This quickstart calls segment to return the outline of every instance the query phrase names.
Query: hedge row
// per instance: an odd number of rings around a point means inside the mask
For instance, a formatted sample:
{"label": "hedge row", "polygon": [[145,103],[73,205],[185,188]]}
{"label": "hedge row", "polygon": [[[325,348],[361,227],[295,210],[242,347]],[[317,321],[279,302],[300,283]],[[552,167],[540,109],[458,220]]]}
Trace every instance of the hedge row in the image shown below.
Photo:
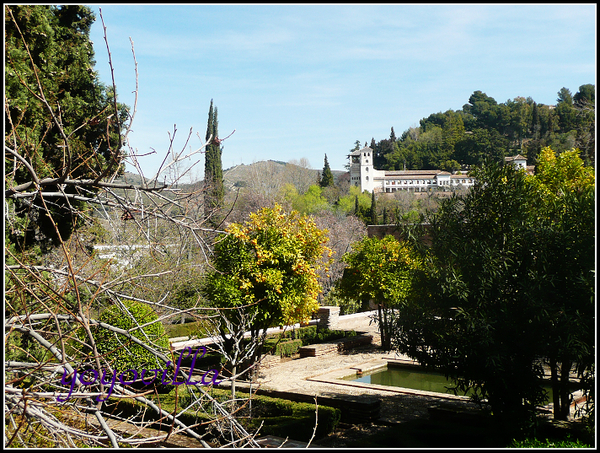
{"label": "hedge row", "polygon": [[281,357],[290,356],[298,351],[300,347],[312,344],[316,344],[358,335],[353,331],[322,329],[318,331],[316,326],[306,326],[298,329],[290,330],[283,333],[272,336],[265,341],[265,351],[275,355],[280,355]]}
{"label": "hedge row", "polygon": [[298,339],[296,340],[291,340],[278,343],[275,350],[275,355],[279,355],[281,357],[289,357],[298,352],[303,345],[302,340]]}
{"label": "hedge row", "polygon": [[[335,429],[341,418],[341,410],[337,408],[312,404],[312,403],[297,402],[261,395],[253,395],[252,400],[252,414],[247,406],[236,413],[238,421],[249,431],[253,432],[263,423],[259,436],[270,434],[299,441],[307,441],[312,437],[315,424],[315,413],[317,408],[317,423],[316,438],[324,437]],[[140,409],[141,403],[129,400],[117,400],[111,397],[108,409],[114,409],[118,408],[118,412],[127,416],[133,415]],[[193,410],[178,415],[178,419],[185,423],[190,425],[214,419],[209,413],[201,410]],[[175,390],[166,395],[162,395],[155,401],[164,410],[172,414],[175,409]],[[211,388],[208,393],[219,402],[224,402],[231,398],[231,392],[228,390]],[[189,395],[185,389],[179,389],[178,402],[178,410],[190,404]],[[149,416],[157,418],[152,411],[146,411],[145,416],[147,420]]]}

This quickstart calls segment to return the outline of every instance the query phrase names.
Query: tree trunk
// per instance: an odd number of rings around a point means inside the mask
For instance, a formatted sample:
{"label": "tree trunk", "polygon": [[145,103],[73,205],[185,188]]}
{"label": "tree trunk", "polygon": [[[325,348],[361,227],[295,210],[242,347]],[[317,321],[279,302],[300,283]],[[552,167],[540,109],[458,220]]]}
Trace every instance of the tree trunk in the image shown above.
{"label": "tree trunk", "polygon": [[570,412],[570,400],[569,381],[571,365],[569,361],[559,363],[555,358],[551,358],[549,362],[551,370],[551,383],[553,394],[553,414],[555,420],[567,420]]}
{"label": "tree trunk", "polygon": [[558,419],[559,410],[560,406],[560,396],[557,365],[556,359],[551,357],[549,361],[549,364],[551,372],[551,386],[553,394],[553,406],[554,418]]}
{"label": "tree trunk", "polygon": [[385,338],[385,333],[383,327],[382,311],[382,307],[379,303],[377,306],[378,310],[378,321],[380,334],[382,346],[382,350],[384,348]]}
{"label": "tree trunk", "polygon": [[383,322],[382,329],[385,334],[385,341],[382,337],[382,346],[385,351],[389,351],[390,349],[391,342],[390,338],[388,313],[386,308],[384,306],[383,311]]}
{"label": "tree trunk", "polygon": [[235,399],[236,387],[235,385],[237,369],[237,365],[233,365],[232,368],[232,382],[231,386],[232,404],[232,410],[235,410]]}
{"label": "tree trunk", "polygon": [[567,420],[570,410],[569,385],[569,381],[571,365],[571,361],[561,362],[560,390],[560,410],[558,420]]}

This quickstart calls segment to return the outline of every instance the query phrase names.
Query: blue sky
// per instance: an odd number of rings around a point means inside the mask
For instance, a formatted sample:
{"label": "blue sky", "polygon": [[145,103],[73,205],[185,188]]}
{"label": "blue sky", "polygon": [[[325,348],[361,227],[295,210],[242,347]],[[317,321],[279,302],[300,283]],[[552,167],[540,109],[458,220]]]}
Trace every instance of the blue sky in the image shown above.
{"label": "blue sky", "polygon": [[[473,92],[479,89],[500,103],[521,95],[543,104],[554,104],[562,86],[576,93],[581,85],[596,82],[596,4],[540,5],[498,4],[462,5],[353,4],[209,5],[128,5],[90,5],[98,17],[90,32],[96,54],[96,69],[105,84],[111,80],[99,11],[101,7],[112,55],[120,101],[132,106],[135,87],[134,66],[129,38],[133,39],[139,73],[139,98],[130,143],[141,154],[156,149],[156,154],[140,160],[146,177],[156,171],[169,146],[169,134],[177,124],[175,150],[183,147],[190,128],[194,130],[190,145],[197,148],[205,135],[210,101],[218,108],[219,132],[222,138],[236,131],[223,145],[222,168],[270,159],[284,161],[306,157],[314,169],[322,169],[326,153],[332,169],[342,170],[355,141],[368,142],[388,138],[392,126],[397,136],[432,113],[461,109]],[[195,167],[195,179],[203,178],[203,167]]]}

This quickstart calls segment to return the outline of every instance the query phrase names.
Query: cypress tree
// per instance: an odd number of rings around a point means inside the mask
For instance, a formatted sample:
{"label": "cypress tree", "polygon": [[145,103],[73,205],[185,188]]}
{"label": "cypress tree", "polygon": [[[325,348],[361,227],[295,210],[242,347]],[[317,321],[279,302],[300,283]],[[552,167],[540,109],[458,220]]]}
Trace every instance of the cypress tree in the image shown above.
{"label": "cypress tree", "polygon": [[324,167],[322,172],[322,176],[320,180],[320,186],[323,188],[331,186],[334,186],[334,180],[333,175],[328,162],[327,156],[325,153],[324,163]]}
{"label": "cypress tree", "polygon": [[218,112],[216,107],[213,107],[213,100],[211,99],[209,111],[207,128],[205,141],[211,140],[206,147],[205,160],[205,175],[204,179],[205,187],[205,216],[207,216],[222,205],[224,195],[223,176],[221,156],[222,152],[218,135]]}
{"label": "cypress tree", "polygon": [[374,225],[378,225],[379,222],[377,213],[376,196],[374,190],[372,193],[371,210],[370,214],[371,220],[371,224]]}

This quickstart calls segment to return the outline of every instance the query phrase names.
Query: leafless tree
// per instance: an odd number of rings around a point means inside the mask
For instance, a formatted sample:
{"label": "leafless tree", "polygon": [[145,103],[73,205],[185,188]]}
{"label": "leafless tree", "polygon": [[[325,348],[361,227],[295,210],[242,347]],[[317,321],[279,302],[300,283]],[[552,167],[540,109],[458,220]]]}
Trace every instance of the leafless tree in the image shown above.
{"label": "leafless tree", "polygon": [[305,193],[311,185],[315,185],[319,171],[312,169],[310,163],[305,157],[298,160],[294,159],[289,161],[287,165],[284,167],[283,178],[284,183],[288,182],[294,185],[299,194]]}
{"label": "leafless tree", "polygon": [[329,242],[329,246],[334,252],[334,261],[329,267],[329,272],[320,274],[320,281],[325,295],[331,290],[336,283],[342,276],[345,266],[341,260],[345,253],[349,252],[353,243],[360,240],[367,235],[366,228],[364,222],[352,215],[337,214],[330,211],[324,211],[314,216],[317,227],[328,230]]}
{"label": "leafless tree", "polygon": [[230,367],[232,400],[232,411],[235,407],[236,395],[236,381],[240,375],[247,375],[252,373],[254,367],[259,364],[260,358],[256,360],[267,335],[267,331],[263,330],[256,335],[250,335],[254,319],[258,315],[257,311],[248,311],[246,307],[242,306],[227,310],[217,310],[214,315],[208,318],[211,325],[210,330],[214,333],[215,345],[220,353],[226,360]]}
{"label": "leafless tree", "polygon": [[[14,126],[5,132],[5,161],[10,169],[26,169],[31,179],[26,183],[5,188],[5,223],[10,226],[15,220],[9,206],[15,200],[36,201],[30,207],[51,218],[59,238],[58,248],[43,257],[23,251],[19,253],[5,244],[5,447],[35,447],[130,446],[165,441],[182,432],[196,440],[198,446],[257,446],[254,436],[246,431],[224,405],[212,398],[204,385],[188,385],[185,406],[178,406],[174,412],[163,409],[148,386],[140,388],[130,385],[122,372],[118,379],[109,354],[100,354],[95,332],[99,329],[111,332],[125,345],[134,344],[150,352],[156,359],[155,377],[161,370],[163,383],[175,383],[178,375],[189,383],[193,376],[178,368],[176,354],[154,343],[147,335],[133,335],[137,330],[144,332],[144,324],[125,330],[99,320],[97,316],[104,304],[118,304],[127,316],[135,317],[125,309],[124,300],[135,300],[149,305],[161,314],[158,323],[189,312],[202,313],[198,307],[182,308],[170,305],[168,292],[154,295],[143,291],[145,281],[177,274],[177,266],[157,272],[134,272],[130,263],[119,263],[116,258],[100,259],[87,236],[90,228],[77,228],[68,239],[63,239],[48,207],[54,200],[79,201],[95,208],[91,211],[71,205],[71,215],[90,225],[99,222],[113,238],[121,235],[121,245],[130,246],[130,258],[135,259],[134,245],[159,261],[175,247],[178,257],[193,255],[206,258],[211,254],[210,240],[218,232],[206,225],[207,218],[197,216],[202,198],[201,191],[184,193],[176,184],[199,163],[206,143],[201,143],[192,151],[185,151],[193,135],[191,129],[181,152],[174,149],[176,129],[170,135],[171,143],[157,173],[149,178],[143,174],[137,151],[131,148],[128,139],[137,106],[137,85],[128,130],[116,130],[121,142],[99,176],[93,179],[75,179],[70,163],[70,137],[64,129],[58,113],[60,105],[50,105],[39,79],[32,90],[45,107],[48,121],[61,131],[64,138],[65,164],[57,178],[40,178],[25,149],[29,141]],[[114,400],[135,400],[135,414],[121,415],[113,412],[109,403]],[[195,426],[182,420],[185,411],[201,411],[210,415],[209,420]],[[116,170],[125,159],[139,174],[135,180],[119,179]],[[169,428],[149,438],[145,430],[158,421]],[[114,72],[104,26],[110,69]],[[179,163],[189,159],[193,162],[184,169]],[[121,151],[122,147],[128,150],[125,157]],[[6,109],[12,100],[5,99]]]}

